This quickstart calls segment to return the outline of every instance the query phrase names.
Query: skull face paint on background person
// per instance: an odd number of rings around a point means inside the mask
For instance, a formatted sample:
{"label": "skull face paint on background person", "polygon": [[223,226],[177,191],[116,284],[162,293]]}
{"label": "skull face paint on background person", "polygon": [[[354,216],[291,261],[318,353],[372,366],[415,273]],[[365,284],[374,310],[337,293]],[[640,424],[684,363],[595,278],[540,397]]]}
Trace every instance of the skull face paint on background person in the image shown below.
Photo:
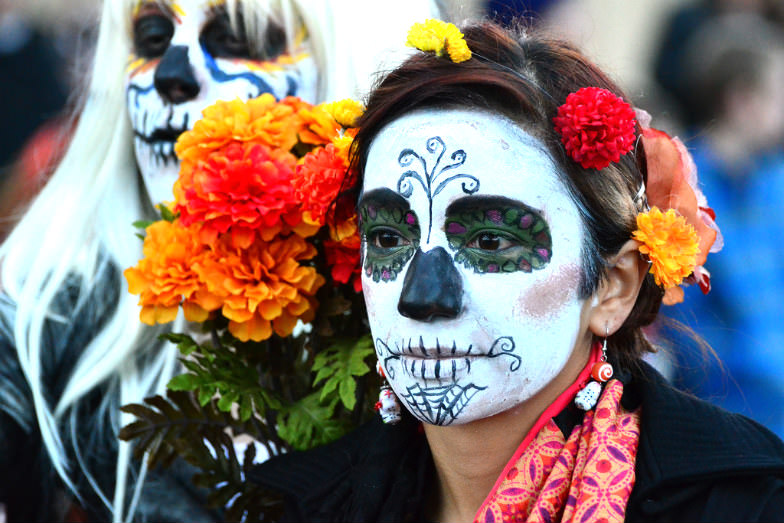
{"label": "skull face paint on background person", "polygon": [[317,67],[304,34],[294,35],[293,50],[289,51],[289,38],[280,26],[270,19],[258,46],[253,46],[245,34],[241,18],[232,24],[225,3],[208,0],[180,0],[169,2],[142,1],[136,6],[133,24],[133,52],[127,69],[126,102],[134,134],[135,156],[152,204],[172,199],[172,186],[178,175],[179,164],[174,152],[174,145],[178,136],[201,117],[201,110],[219,100],[248,99],[270,92],[278,99],[294,94],[309,102],[315,102],[317,87]]}
{"label": "skull face paint on background person", "polygon": [[377,356],[393,389],[416,418],[434,425],[462,424],[503,412],[529,399],[554,379],[576,352],[579,333],[584,331],[586,300],[579,298],[584,230],[578,210],[559,179],[554,164],[542,143],[502,116],[476,111],[432,109],[416,111],[393,122],[379,132],[370,147],[359,206],[363,247],[363,287]]}

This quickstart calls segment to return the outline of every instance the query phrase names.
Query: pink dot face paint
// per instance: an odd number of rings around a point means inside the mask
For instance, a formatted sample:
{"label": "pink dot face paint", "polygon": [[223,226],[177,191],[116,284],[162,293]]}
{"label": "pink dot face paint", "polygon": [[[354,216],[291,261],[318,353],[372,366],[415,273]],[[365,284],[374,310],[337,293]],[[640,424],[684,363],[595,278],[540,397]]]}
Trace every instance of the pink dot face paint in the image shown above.
{"label": "pink dot face paint", "polygon": [[[433,109],[414,112],[391,123],[379,133],[369,150],[359,210],[368,216],[378,194],[396,203],[397,220],[388,220],[392,235],[381,240],[375,228],[363,227],[365,265],[374,268],[383,255],[397,256],[393,278],[384,278],[385,273],[365,270],[363,276],[367,308],[377,354],[390,383],[406,407],[423,422],[441,425],[466,423],[510,409],[532,397],[561,372],[575,349],[584,300],[578,298],[584,229],[577,208],[561,184],[555,165],[543,145],[511,122],[499,116],[483,112]],[[417,218],[417,229],[407,228],[406,212]]]}

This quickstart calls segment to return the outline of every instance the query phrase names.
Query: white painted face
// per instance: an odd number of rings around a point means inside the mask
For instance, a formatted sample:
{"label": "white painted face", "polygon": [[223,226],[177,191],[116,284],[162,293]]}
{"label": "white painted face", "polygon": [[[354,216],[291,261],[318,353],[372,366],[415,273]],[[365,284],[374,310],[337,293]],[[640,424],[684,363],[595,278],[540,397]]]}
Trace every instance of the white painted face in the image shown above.
{"label": "white painted face", "polygon": [[134,49],[128,69],[126,87],[126,101],[135,136],[136,158],[151,201],[156,203],[173,199],[172,188],[178,173],[179,165],[173,150],[177,137],[201,117],[201,110],[219,100],[248,99],[269,92],[280,98],[294,94],[310,102],[315,102],[318,75],[308,40],[299,42],[295,51],[286,53],[287,41],[282,29],[271,21],[265,35],[264,59],[250,59],[251,54],[246,37],[233,31],[224,3],[213,0],[178,0],[169,2],[141,1],[137,7],[133,25]]}
{"label": "white painted face", "polygon": [[406,115],[384,128],[370,146],[359,208],[363,238],[363,288],[377,355],[393,389],[412,414],[426,423],[441,425],[462,424],[502,412],[529,399],[560,373],[572,354],[578,337],[583,301],[579,297],[584,229],[576,207],[559,180],[553,163],[543,144],[509,121],[491,113],[457,110],[425,110]]}

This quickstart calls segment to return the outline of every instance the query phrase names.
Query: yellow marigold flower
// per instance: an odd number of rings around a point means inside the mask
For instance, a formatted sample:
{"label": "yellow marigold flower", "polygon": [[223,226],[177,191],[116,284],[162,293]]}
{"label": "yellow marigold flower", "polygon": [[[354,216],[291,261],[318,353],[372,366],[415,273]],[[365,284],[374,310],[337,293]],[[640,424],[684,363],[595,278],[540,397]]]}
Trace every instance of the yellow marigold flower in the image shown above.
{"label": "yellow marigold flower", "polygon": [[637,229],[633,234],[633,238],[641,242],[640,252],[647,255],[652,263],[650,273],[654,275],[656,284],[667,290],[678,285],[693,272],[699,249],[699,239],[694,227],[687,223],[684,217],[678,215],[673,209],[669,209],[666,213],[662,213],[657,207],[653,207],[648,213],[640,213],[637,217]]}
{"label": "yellow marigold flower", "polygon": [[357,101],[352,99],[345,99],[339,101],[321,104],[320,107],[331,115],[338,124],[345,128],[354,127],[357,120],[364,113],[365,109],[364,105]]}
{"label": "yellow marigold flower", "polygon": [[333,139],[332,143],[335,147],[337,156],[342,160],[345,166],[349,166],[349,156],[354,139],[358,131],[357,127],[344,130],[343,134]]}
{"label": "yellow marigold flower", "polygon": [[413,47],[426,52],[433,52],[440,57],[446,52],[454,63],[460,63],[471,58],[472,54],[466,43],[462,32],[453,24],[435,19],[429,19],[422,23],[417,23],[413,25],[408,34],[406,45]]}

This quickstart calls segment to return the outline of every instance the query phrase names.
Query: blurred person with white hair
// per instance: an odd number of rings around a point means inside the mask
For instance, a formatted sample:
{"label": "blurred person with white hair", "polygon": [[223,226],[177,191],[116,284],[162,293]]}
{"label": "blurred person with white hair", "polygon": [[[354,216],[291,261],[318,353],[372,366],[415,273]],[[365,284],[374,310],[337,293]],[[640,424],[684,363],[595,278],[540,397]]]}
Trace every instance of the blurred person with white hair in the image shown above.
{"label": "blurred person with white hair", "polygon": [[117,431],[130,420],[118,408],[161,392],[178,367],[176,348],[157,339],[167,328],[141,325],[136,299],[126,291],[121,271],[141,257],[141,243],[134,235],[132,222],[152,216],[154,204],[172,199],[172,186],[178,174],[178,161],[172,150],[177,137],[198,119],[203,108],[220,99],[249,98],[268,92],[279,98],[292,94],[312,103],[358,96],[370,85],[373,71],[403,59],[403,37],[411,23],[439,13],[435,1],[405,0],[394,5],[358,0],[331,2],[316,0],[113,0],[104,2],[92,72],[86,86],[69,148],[51,178],[0,248],[0,442],[0,505],[9,520],[104,520],[204,521],[218,518],[204,507],[202,496],[177,469],[150,472],[131,461],[129,443],[117,441]]}

